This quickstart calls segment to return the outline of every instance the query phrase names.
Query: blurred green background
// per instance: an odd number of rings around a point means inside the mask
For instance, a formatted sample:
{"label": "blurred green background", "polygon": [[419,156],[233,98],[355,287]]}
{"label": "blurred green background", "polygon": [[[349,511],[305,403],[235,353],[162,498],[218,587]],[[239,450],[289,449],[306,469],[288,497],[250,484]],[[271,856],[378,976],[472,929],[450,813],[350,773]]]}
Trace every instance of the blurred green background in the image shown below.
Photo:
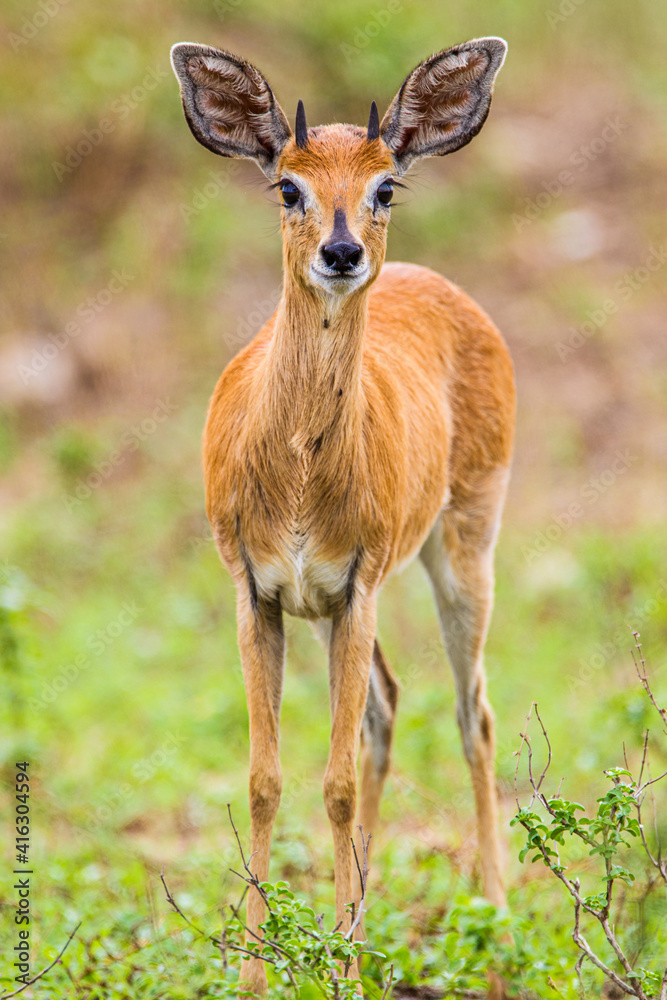
{"label": "blurred green background", "polygon": [[[497,561],[497,601],[486,657],[495,714],[511,906],[543,928],[564,996],[574,987],[569,908],[541,871],[516,861],[520,838],[506,826],[514,810],[514,752],[531,700],[539,701],[567,795],[589,805],[601,793],[602,769],[637,756],[648,713],[633,671],[629,625],[641,631],[658,696],[667,701],[664,665],[667,648],[667,380],[665,207],[667,195],[667,8],[644,0],[470,1],[459,5],[409,0],[349,0],[321,5],[260,0],[78,2],[5,0],[0,13],[0,282],[0,642],[2,689],[0,744],[3,814],[11,818],[14,760],[29,759],[33,778],[34,966],[50,961],[77,920],[84,922],[66,960],[34,996],[215,996],[210,962],[167,911],[158,876],[163,865],[192,912],[216,922],[216,904],[239,890],[227,867],[237,860],[224,806],[229,801],[247,840],[247,715],[235,635],[233,590],[210,539],[203,508],[199,446],[208,397],[224,364],[271,315],[280,289],[279,207],[257,168],[214,157],[195,142],[184,121],[167,53],[175,41],[200,41],[240,53],[264,71],[291,120],[300,96],[311,124],[338,120],[366,123],[371,98],[383,111],[412,66],[435,50],[481,35],[502,35],[510,47],[481,136],[455,156],[426,162],[413,170],[390,229],[388,259],[422,262],[459,283],[487,309],[507,338],[516,364],[519,400],[516,458]],[[472,798],[455,722],[452,685],[424,575],[416,565],[388,584],[380,606],[380,636],[402,685],[394,758],[375,847],[369,933],[376,947],[390,943],[405,979],[418,979],[422,936],[458,897],[478,893]],[[283,715],[284,800],[277,823],[273,870],[330,914],[332,853],[320,788],[329,743],[326,662],[304,623],[292,621]],[[3,877],[0,894],[8,955],[13,934],[11,881]],[[12,981],[0,963],[0,985]]]}

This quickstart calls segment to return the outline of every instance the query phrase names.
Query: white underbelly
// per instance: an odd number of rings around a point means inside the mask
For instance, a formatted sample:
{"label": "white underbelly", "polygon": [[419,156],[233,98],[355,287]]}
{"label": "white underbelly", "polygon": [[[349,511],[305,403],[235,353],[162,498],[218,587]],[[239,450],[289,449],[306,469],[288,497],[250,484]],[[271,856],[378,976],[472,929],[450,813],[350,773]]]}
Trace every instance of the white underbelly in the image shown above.
{"label": "white underbelly", "polygon": [[316,618],[331,615],[331,607],[339,602],[345,593],[354,554],[335,562],[327,561],[309,548],[307,544],[295,545],[278,548],[272,560],[251,564],[258,594],[268,599],[279,598],[282,608],[288,613],[299,617]]}

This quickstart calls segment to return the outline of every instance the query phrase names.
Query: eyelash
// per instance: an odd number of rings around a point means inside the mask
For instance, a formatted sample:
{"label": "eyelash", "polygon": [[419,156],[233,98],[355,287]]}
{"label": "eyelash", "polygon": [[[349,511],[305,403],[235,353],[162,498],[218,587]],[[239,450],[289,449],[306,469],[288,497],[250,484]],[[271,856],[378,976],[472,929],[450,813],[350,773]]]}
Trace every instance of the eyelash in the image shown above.
{"label": "eyelash", "polygon": [[[303,197],[302,193],[294,183],[284,178],[272,186],[279,188],[283,199],[283,207],[288,208],[292,208],[297,206],[302,203]],[[381,206],[385,208],[391,208],[391,199],[393,195],[395,187],[403,187],[404,185],[392,178],[388,178],[380,184],[376,190],[374,197],[374,211]],[[389,193],[389,200],[385,202],[380,199],[380,192],[386,187],[390,188],[389,192],[386,191],[382,193]],[[286,200],[288,197],[296,199],[290,202]]]}

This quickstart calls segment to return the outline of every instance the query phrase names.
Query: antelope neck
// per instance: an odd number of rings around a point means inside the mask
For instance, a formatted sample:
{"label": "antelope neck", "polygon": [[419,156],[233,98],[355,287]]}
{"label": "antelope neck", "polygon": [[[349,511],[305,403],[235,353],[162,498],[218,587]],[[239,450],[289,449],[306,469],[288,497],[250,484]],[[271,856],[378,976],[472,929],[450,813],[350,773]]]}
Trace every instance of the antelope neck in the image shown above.
{"label": "antelope neck", "polygon": [[366,289],[357,290],[338,300],[292,282],[286,281],[277,313],[273,336],[267,357],[265,398],[274,417],[280,414],[291,435],[301,443],[322,443],[322,436],[333,430],[355,430],[360,408],[362,361],[366,323],[368,293]]}

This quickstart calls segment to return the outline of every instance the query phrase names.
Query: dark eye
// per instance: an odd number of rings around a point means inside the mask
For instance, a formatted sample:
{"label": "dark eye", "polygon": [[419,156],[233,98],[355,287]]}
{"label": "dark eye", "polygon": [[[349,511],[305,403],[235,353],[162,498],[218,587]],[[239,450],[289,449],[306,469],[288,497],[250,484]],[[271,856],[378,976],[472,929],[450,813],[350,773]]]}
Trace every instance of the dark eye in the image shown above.
{"label": "dark eye", "polygon": [[285,180],[281,182],[280,187],[283,198],[284,206],[291,207],[297,204],[300,198],[300,191],[292,182]]}
{"label": "dark eye", "polygon": [[393,185],[391,181],[384,181],[379,187],[376,194],[379,203],[386,206],[390,205],[393,194]]}

